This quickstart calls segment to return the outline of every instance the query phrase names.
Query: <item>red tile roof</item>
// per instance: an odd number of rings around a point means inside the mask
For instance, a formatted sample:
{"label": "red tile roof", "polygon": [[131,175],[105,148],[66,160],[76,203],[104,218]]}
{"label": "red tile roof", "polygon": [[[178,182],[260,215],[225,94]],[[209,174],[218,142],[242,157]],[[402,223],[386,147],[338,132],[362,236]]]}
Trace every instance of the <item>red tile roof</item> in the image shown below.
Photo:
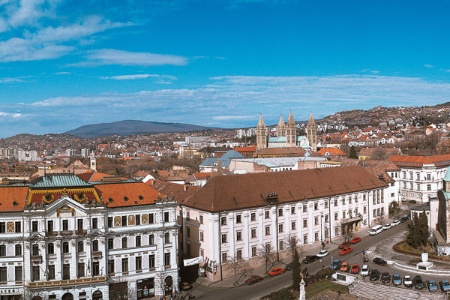
{"label": "red tile roof", "polygon": [[28,187],[26,186],[17,187],[13,187],[7,186],[9,187],[0,187],[0,212],[16,212],[23,211],[25,204],[28,192]]}
{"label": "red tile roof", "polygon": [[238,175],[216,176],[211,179],[195,193],[181,203],[185,206],[211,212],[261,207],[267,205],[266,196],[271,193],[277,193],[279,203],[297,202],[307,199],[314,199],[322,197],[328,197],[353,192],[385,187],[386,184],[360,166],[328,168],[280,172],[248,174]]}
{"label": "red tile roof", "polygon": [[159,192],[151,186],[142,182],[131,182],[127,183],[122,183],[100,184],[95,185],[95,188],[98,192],[106,206],[110,208],[115,207],[123,207],[139,205],[143,205],[154,204],[158,197],[158,196],[163,197],[164,195]]}
{"label": "red tile roof", "polygon": [[390,158],[392,162],[393,162],[398,166],[421,167],[424,165],[446,166],[450,166],[450,153],[445,155],[423,156],[415,156],[399,155],[395,155]]}

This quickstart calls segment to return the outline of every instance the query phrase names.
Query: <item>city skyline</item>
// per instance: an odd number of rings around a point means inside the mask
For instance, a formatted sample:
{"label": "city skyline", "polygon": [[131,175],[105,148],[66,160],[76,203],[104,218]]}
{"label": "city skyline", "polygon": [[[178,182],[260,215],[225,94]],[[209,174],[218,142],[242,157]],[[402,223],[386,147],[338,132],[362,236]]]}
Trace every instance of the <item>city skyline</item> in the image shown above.
{"label": "city skyline", "polygon": [[201,0],[171,1],[95,1],[89,4],[77,1],[0,1],[0,138],[26,133],[36,134],[62,133],[84,125],[129,120],[181,123],[222,128],[239,128],[256,126],[259,114],[263,114],[266,124],[276,124],[281,113],[286,120],[291,110],[296,121],[307,120],[311,112],[318,119],[342,110],[369,109],[378,106],[421,106],[445,103],[450,92],[450,40],[448,36],[450,4],[442,0],[430,5],[423,1],[403,2],[379,1],[310,1],[260,0],[210,1]]}

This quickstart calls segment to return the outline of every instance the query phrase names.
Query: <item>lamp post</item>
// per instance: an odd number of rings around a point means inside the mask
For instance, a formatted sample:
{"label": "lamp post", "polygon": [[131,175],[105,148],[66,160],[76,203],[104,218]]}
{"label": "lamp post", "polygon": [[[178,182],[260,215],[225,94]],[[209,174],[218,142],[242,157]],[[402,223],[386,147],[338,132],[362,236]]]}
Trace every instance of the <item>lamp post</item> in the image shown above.
{"label": "lamp post", "polygon": [[324,249],[323,234],[323,212],[321,212],[321,222],[320,226],[321,232],[321,245],[322,249]]}

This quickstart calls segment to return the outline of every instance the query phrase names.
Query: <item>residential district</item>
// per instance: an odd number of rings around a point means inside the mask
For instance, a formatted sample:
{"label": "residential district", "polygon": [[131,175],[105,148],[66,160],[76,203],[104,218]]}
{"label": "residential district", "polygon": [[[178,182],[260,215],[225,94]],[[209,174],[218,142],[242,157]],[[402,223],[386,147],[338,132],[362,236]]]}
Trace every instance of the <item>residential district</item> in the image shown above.
{"label": "residential district", "polygon": [[[448,130],[447,123],[430,123],[423,119],[404,120],[400,117],[372,126],[350,128],[343,123],[317,123],[312,114],[304,125],[295,121],[290,112],[286,121],[281,115],[278,124],[267,126],[261,114],[254,128],[186,133],[104,137],[87,140],[63,135],[21,136],[1,140],[0,231],[0,300],[23,299],[194,299],[220,299],[201,292],[201,286],[238,288],[245,284],[253,284],[271,275],[285,276],[292,260],[292,247],[301,249],[302,270],[307,264],[310,271],[332,267],[333,258],[341,258],[333,280],[348,286],[357,298],[356,290],[377,290],[367,284],[383,285],[360,280],[373,273],[367,269],[340,273],[346,255],[358,247],[365,264],[370,257],[370,268],[378,261],[387,265],[385,273],[406,273],[413,277],[450,279],[449,267],[428,259],[428,252],[417,262],[396,260],[392,246],[381,251],[378,247],[394,236],[395,229],[401,238],[409,230],[402,222],[425,214],[430,257],[447,257],[450,252],[449,202],[450,194],[450,154],[446,154]],[[444,291],[443,283],[429,279],[424,290],[431,289],[433,282]],[[309,300],[302,285],[297,297]],[[248,297],[241,295],[240,299],[260,299],[249,292]],[[379,299],[366,294],[360,299]],[[289,276],[284,281],[284,286],[293,279]],[[417,296],[427,299],[427,293]]]}

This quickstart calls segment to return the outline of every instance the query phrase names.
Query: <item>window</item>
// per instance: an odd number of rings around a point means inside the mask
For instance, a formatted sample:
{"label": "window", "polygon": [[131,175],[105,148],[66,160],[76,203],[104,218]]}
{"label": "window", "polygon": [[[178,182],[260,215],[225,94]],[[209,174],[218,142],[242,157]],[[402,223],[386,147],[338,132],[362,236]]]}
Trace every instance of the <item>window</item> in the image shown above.
{"label": "window", "polygon": [[77,246],[77,252],[84,252],[84,242],[82,241],[78,241]]}
{"label": "window", "polygon": [[108,274],[113,275],[115,272],[115,266],[114,259],[110,259],[109,261],[108,259]]}
{"label": "window", "polygon": [[291,206],[291,212],[292,216],[294,214],[296,214],[296,209],[294,205],[292,208]]}
{"label": "window", "polygon": [[92,250],[96,252],[99,251],[98,242],[98,240],[93,240],[92,243]]}
{"label": "window", "polygon": [[69,230],[68,227],[68,220],[63,220],[62,223],[62,228],[63,226],[62,230],[64,231],[68,231]]}
{"label": "window", "polygon": [[221,217],[221,225],[223,226],[227,225],[227,221],[226,217]]}
{"label": "window", "polygon": [[150,269],[154,269],[155,267],[155,255],[149,255],[149,267]]}
{"label": "window", "polygon": [[253,245],[251,249],[252,257],[258,256],[257,255],[257,248],[254,246]]}
{"label": "window", "polygon": [[271,253],[272,248],[270,243],[267,243],[265,246],[265,252],[267,253]]}
{"label": "window", "polygon": [[109,238],[108,241],[108,250],[110,250],[114,249],[114,240],[113,238]]}
{"label": "window", "polygon": [[325,223],[328,223],[329,221],[329,215],[325,215],[324,218]]}
{"label": "window", "polygon": [[280,240],[279,243],[279,250],[284,250],[284,242]]}
{"label": "window", "polygon": [[141,236],[136,236],[136,238],[135,243],[136,247],[140,247],[141,245]]}
{"label": "window", "polygon": [[251,238],[256,238],[257,236],[256,232],[256,228],[252,228],[251,231]]}
{"label": "window", "polygon": [[296,230],[296,223],[297,222],[293,221],[291,223],[291,230]]}
{"label": "window", "polygon": [[98,276],[100,275],[100,271],[99,262],[93,262],[92,267],[92,272],[93,276]]}
{"label": "window", "polygon": [[112,217],[108,217],[108,227],[113,227],[113,218]]}
{"label": "window", "polygon": [[67,242],[63,242],[62,247],[63,254],[64,253],[69,253],[69,243]]}
{"label": "window", "polygon": [[136,216],[135,214],[135,225],[141,225],[141,217],[138,213]]}
{"label": "window", "polygon": [[342,218],[345,219],[346,217],[346,213],[344,210],[342,213]]}
{"label": "window", "polygon": [[224,252],[221,254],[222,258],[221,256],[222,263],[226,263],[227,261],[227,252]]}
{"label": "window", "polygon": [[123,226],[127,226],[127,216],[123,216],[121,217],[122,223],[121,221],[122,225]]}
{"label": "window", "polygon": [[169,253],[164,253],[164,264],[166,267],[170,267],[171,265],[171,254]]}
{"label": "window", "polygon": [[236,252],[236,259],[238,260],[242,259],[242,250],[240,249],[239,248]]}
{"label": "window", "polygon": [[188,210],[186,213],[186,220],[190,220],[190,213]]}
{"label": "window", "polygon": [[314,216],[314,224],[317,225],[319,224],[317,215],[315,218]]}
{"label": "window", "polygon": [[345,205],[345,198],[344,198],[340,201],[342,201],[342,205]]}
{"label": "window", "polygon": [[38,232],[38,221],[32,221],[32,232]]}
{"label": "window", "polygon": [[6,231],[6,227],[5,222],[0,222],[0,233],[5,233]]}
{"label": "window", "polygon": [[39,281],[40,279],[40,271],[39,266],[33,266],[32,269],[32,276],[31,280],[34,281]]}
{"label": "window", "polygon": [[352,202],[352,198],[350,196],[348,200],[349,202],[350,205]]}
{"label": "window", "polygon": [[418,183],[417,182],[416,187],[417,191],[420,191],[420,184]]}
{"label": "window", "polygon": [[154,215],[154,214],[149,214],[149,224],[154,224],[154,218],[155,220]]}
{"label": "window", "polygon": [[242,223],[242,216],[240,215],[236,215],[236,222],[237,224]]}
{"label": "window", "polygon": [[70,264],[63,264],[63,271],[62,278],[63,280],[67,280],[70,279]]}
{"label": "window", "polygon": [[170,222],[170,216],[169,212],[164,212],[164,222]]}
{"label": "window", "polygon": [[283,210],[284,209],[280,208],[278,210],[278,216],[281,216],[279,217],[283,216]]}
{"label": "window", "polygon": [[141,256],[137,256],[136,259],[135,263],[136,265],[136,270],[142,270],[142,258]]}
{"label": "window", "polygon": [[307,212],[308,211],[307,206],[308,205],[303,205],[303,212]]}
{"label": "window", "polygon": [[123,249],[127,248],[127,244],[128,240],[127,242],[127,237],[123,237],[122,240],[122,247]]}
{"label": "window", "polygon": [[199,219],[200,224],[203,224],[203,215],[201,215],[200,214]]}
{"label": "window", "polygon": [[363,213],[366,214],[367,214],[367,208],[365,205],[363,208]]}
{"label": "window", "polygon": [[319,241],[319,233],[317,232],[315,232],[315,240],[316,242]]}
{"label": "window", "polygon": [[55,278],[56,273],[55,270],[55,265],[49,265],[48,268],[48,280],[54,280]]}
{"label": "window", "polygon": [[39,256],[39,248],[38,244],[33,244],[32,247],[32,256]]}
{"label": "window", "polygon": [[222,234],[221,237],[221,242],[223,243],[227,243],[227,234]]}
{"label": "window", "polygon": [[270,217],[270,211],[266,210],[265,213],[265,219],[269,219]]}
{"label": "window", "polygon": [[237,231],[236,234],[236,240],[238,241],[242,241],[242,232],[241,231]]}
{"label": "window", "polygon": [[200,232],[199,239],[202,243],[204,240],[204,233],[202,232]]}
{"label": "window", "polygon": [[306,233],[303,237],[303,243],[306,244],[308,243],[308,236]]}
{"label": "window", "polygon": [[164,235],[164,242],[165,244],[169,244],[170,242],[170,236],[168,232],[167,231]]}
{"label": "window", "polygon": [[426,174],[426,178],[427,180],[431,180],[431,174]]}
{"label": "window", "polygon": [[338,206],[338,200],[336,199],[334,199],[334,205],[335,207]]}
{"label": "window", "polygon": [[251,221],[256,221],[256,213],[252,212],[251,215]]}
{"label": "window", "polygon": [[15,256],[22,256],[22,245],[20,244],[16,244],[15,247]]}
{"label": "window", "polygon": [[270,235],[270,226],[268,225],[269,226],[265,226],[265,233],[266,237],[268,235]]}
{"label": "window", "polygon": [[92,229],[98,229],[98,218],[92,218]]}
{"label": "window", "polygon": [[328,202],[326,201],[324,201],[324,205],[325,209],[328,209]]}
{"label": "window", "polygon": [[85,277],[85,266],[83,262],[79,262],[77,265],[77,276],[80,277]]}
{"label": "window", "polygon": [[49,243],[47,246],[47,253],[50,254],[55,254],[54,249],[54,243]]}
{"label": "window", "polygon": [[77,219],[77,229],[78,231],[82,231],[84,229],[83,226],[83,219]]}
{"label": "window", "polygon": [[6,284],[7,280],[7,267],[0,267],[0,282],[4,284]]}
{"label": "window", "polygon": [[23,274],[22,270],[22,266],[15,266],[15,281],[18,282],[22,282],[22,274]]}
{"label": "window", "polygon": [[308,227],[308,224],[307,219],[303,219],[303,226],[304,228]]}
{"label": "window", "polygon": [[15,231],[16,233],[20,233],[21,231],[21,222],[15,222]]}
{"label": "window", "polygon": [[154,241],[155,243],[154,239],[154,235],[152,234],[150,235],[149,236],[149,245],[154,245]]}
{"label": "window", "polygon": [[427,191],[431,191],[431,184],[427,184]]}
{"label": "window", "polygon": [[191,236],[190,231],[190,227],[186,227],[186,231],[187,237],[190,237]]}
{"label": "window", "polygon": [[0,245],[0,257],[5,257],[6,255],[6,245]]}
{"label": "window", "polygon": [[123,273],[128,272],[128,258],[122,258],[122,271]]}
{"label": "window", "polygon": [[279,233],[283,233],[284,230],[283,225],[284,224],[279,224],[278,227],[278,231]]}
{"label": "window", "polygon": [[314,204],[314,210],[318,210],[318,204],[316,201]]}

